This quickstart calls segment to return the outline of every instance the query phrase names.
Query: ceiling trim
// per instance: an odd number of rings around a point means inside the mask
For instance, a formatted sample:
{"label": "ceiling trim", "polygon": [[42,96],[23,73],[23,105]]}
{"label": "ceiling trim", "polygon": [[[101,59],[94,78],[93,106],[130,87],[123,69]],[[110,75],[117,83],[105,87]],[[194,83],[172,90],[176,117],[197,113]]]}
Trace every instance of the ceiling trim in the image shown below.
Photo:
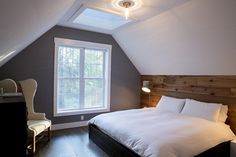
{"label": "ceiling trim", "polygon": [[119,16],[123,17],[124,15],[122,13],[99,7],[91,6],[92,5],[81,4],[77,10],[66,20],[67,24],[68,25],[60,25],[62,26],[66,26],[67,28],[69,23],[69,27],[85,30],[98,32],[108,34],[112,34],[118,30],[122,28],[130,25],[134,23],[138,22],[138,20],[133,18],[129,18],[130,20],[131,21],[127,23],[120,26],[116,28],[111,30],[99,28],[97,27],[89,26],[81,24],[78,24],[73,22],[84,10],[88,8],[88,9],[92,9],[96,10],[113,14]]}

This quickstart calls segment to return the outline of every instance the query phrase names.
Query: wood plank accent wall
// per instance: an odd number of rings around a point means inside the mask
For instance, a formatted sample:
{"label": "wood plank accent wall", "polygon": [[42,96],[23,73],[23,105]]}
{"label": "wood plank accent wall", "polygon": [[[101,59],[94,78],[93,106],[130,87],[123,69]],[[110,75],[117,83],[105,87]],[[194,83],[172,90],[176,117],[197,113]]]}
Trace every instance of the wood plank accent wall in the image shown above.
{"label": "wood plank accent wall", "polygon": [[145,80],[150,81],[151,92],[152,93],[148,94],[142,91],[141,94],[141,103],[142,107],[147,107],[156,106],[161,96],[164,95],[176,97],[181,98],[190,98],[201,101],[210,102],[215,102],[229,105],[228,119],[227,122],[231,127],[236,134],[236,75],[230,76],[180,76],[148,75],[143,75],[141,80],[143,81]]}

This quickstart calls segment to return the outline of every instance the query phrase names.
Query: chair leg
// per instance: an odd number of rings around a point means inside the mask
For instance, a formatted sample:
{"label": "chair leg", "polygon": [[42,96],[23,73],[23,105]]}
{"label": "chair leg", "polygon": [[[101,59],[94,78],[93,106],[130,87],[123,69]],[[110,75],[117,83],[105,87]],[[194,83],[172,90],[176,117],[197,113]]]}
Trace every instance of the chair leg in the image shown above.
{"label": "chair leg", "polygon": [[48,127],[48,141],[50,141],[51,137],[51,127],[52,126]]}
{"label": "chair leg", "polygon": [[32,152],[34,155],[36,148],[36,143],[35,145],[36,141],[36,136],[33,136],[32,143]]}

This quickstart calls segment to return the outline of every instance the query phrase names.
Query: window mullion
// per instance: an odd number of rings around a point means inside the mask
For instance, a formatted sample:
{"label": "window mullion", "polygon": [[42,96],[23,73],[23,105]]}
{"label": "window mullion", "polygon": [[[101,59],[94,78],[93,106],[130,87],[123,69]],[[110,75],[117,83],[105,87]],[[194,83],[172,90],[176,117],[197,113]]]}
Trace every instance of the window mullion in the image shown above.
{"label": "window mullion", "polygon": [[103,103],[105,106],[105,101],[107,96],[106,95],[106,84],[107,80],[105,79],[107,79],[105,75],[106,71],[105,72],[106,68],[106,59],[107,61],[105,53],[106,53],[106,52],[104,49],[103,54],[103,81],[102,79],[103,83]]}
{"label": "window mullion", "polygon": [[84,91],[85,93],[85,85],[84,74],[84,70],[85,54],[85,48],[83,48],[81,49],[80,62],[80,108],[83,109],[84,107],[84,96],[85,98],[84,94],[85,95]]}

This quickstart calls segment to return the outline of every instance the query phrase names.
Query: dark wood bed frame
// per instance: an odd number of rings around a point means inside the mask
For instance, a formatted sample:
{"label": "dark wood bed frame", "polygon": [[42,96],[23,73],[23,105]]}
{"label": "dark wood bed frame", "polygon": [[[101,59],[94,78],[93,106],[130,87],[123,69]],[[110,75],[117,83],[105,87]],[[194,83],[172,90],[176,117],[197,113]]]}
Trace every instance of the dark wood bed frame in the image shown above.
{"label": "dark wood bed frame", "polygon": [[[90,124],[89,127],[89,138],[104,151],[111,157],[141,157],[133,151],[122,144],[118,142],[103,132],[96,126],[92,124]],[[224,142],[194,157],[230,157],[230,142]]]}

